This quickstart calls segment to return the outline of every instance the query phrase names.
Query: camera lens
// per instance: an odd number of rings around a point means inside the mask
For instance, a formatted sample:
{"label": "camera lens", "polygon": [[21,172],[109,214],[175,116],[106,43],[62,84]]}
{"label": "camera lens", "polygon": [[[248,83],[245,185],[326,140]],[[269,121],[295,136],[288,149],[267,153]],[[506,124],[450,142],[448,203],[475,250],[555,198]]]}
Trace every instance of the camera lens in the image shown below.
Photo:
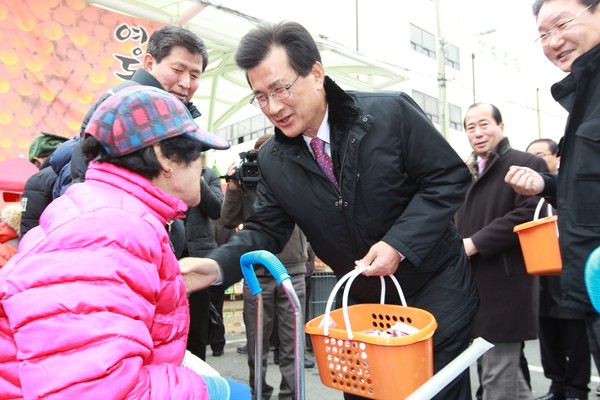
{"label": "camera lens", "polygon": [[246,171],[246,176],[251,177],[257,177],[259,176],[259,172],[257,167],[248,167]]}

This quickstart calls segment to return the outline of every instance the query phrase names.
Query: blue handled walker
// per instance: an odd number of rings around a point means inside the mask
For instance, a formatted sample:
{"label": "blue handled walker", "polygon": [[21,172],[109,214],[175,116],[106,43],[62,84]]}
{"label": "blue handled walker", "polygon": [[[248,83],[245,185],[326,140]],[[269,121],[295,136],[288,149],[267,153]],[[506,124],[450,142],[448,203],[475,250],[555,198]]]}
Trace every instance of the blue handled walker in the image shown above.
{"label": "blue handled walker", "polygon": [[244,254],[240,259],[240,263],[245,280],[256,300],[256,319],[255,366],[254,399],[262,400],[262,365],[263,343],[263,306],[262,289],[255,274],[253,264],[262,264],[266,267],[284,290],[293,307],[295,318],[294,328],[295,332],[295,343],[294,347],[295,355],[295,391],[296,399],[305,400],[304,379],[304,355],[305,351],[304,336],[304,319],[301,305],[291,282],[291,278],[286,269],[278,258],[268,251],[260,250]]}

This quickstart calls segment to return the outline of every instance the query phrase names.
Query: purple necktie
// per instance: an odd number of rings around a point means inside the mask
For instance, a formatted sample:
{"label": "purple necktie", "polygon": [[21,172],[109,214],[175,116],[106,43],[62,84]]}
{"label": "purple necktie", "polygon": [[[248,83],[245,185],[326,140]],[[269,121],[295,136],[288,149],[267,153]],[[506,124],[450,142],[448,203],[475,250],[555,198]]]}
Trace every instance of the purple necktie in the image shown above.
{"label": "purple necktie", "polygon": [[485,168],[486,162],[488,160],[481,158],[479,158],[478,163],[478,173],[480,176]]}
{"label": "purple necktie", "polygon": [[314,153],[317,162],[320,167],[328,178],[333,184],[339,190],[339,186],[333,172],[333,166],[331,157],[325,153],[325,142],[319,138],[317,136],[311,140],[310,145]]}

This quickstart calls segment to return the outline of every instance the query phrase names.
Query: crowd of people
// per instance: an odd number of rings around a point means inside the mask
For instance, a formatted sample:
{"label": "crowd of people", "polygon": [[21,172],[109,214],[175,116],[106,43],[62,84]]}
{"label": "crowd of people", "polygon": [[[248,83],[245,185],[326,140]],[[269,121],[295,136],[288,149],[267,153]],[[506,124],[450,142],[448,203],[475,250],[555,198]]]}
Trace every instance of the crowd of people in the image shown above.
{"label": "crowd of people", "polygon": [[[130,80],[111,89],[90,108],[75,139],[44,132],[32,142],[28,159],[41,170],[28,180],[21,204],[6,204],[0,218],[0,398],[102,398],[255,399],[255,361],[262,360],[262,400],[269,400],[276,390],[266,379],[270,333],[277,331],[277,361],[280,370],[279,399],[295,399],[294,316],[284,292],[259,264],[254,267],[264,293],[263,355],[256,354],[255,303],[248,287],[244,285],[244,316],[247,344],[239,351],[248,356],[248,381],[241,382],[222,376],[205,362],[208,347],[217,358],[225,351],[225,336],[210,333],[213,310],[222,315],[224,290],[242,278],[238,260],[245,252],[261,249],[277,254],[287,268],[299,299],[307,306],[307,269],[316,255],[340,278],[357,267],[365,268],[350,289],[349,304],[380,302],[380,276],[393,275],[401,282],[407,304],[432,312],[438,325],[432,340],[434,373],[445,367],[479,336],[495,345],[477,361],[478,389],[473,393],[468,369],[443,388],[434,399],[534,399],[524,342],[539,338],[544,373],[550,381],[548,393],[536,400],[588,399],[592,358],[600,363],[600,319],[589,298],[584,282],[584,267],[590,253],[600,246],[600,171],[593,160],[599,155],[600,37],[600,6],[596,0],[536,0],[533,6],[543,53],[568,76],[552,87],[552,96],[570,112],[563,137],[558,144],[547,138],[534,141],[525,149],[514,149],[505,135],[503,115],[493,103],[475,103],[466,108],[464,130],[473,153],[463,161],[410,96],[401,92],[363,92],[342,90],[328,75],[316,43],[306,28],[296,22],[261,23],[241,38],[235,60],[245,74],[256,105],[273,125],[273,132],[257,140],[255,148],[260,179],[248,186],[230,165],[225,193],[217,173],[204,164],[204,151],[228,149],[227,141],[200,128],[193,119],[201,115],[191,101],[208,63],[208,51],[200,36],[186,29],[169,25],[151,34],[141,67]],[[514,226],[531,220],[542,197],[557,215],[562,265],[561,276],[540,277],[528,274]],[[402,304],[396,289],[386,289],[386,304]],[[346,399],[365,398],[349,390],[342,395]]]}

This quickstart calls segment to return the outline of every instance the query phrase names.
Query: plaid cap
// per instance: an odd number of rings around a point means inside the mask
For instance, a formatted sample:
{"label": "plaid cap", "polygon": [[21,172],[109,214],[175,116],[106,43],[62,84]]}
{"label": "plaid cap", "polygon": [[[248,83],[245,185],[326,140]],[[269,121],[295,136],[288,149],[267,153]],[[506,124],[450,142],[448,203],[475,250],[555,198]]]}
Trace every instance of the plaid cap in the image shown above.
{"label": "plaid cap", "polygon": [[32,163],[34,158],[39,157],[47,157],[51,155],[61,144],[69,139],[65,137],[42,131],[40,136],[36,137],[32,142],[29,148],[28,156],[28,160]]}
{"label": "plaid cap", "polygon": [[184,134],[200,142],[204,151],[210,149],[226,150],[231,146],[226,140],[204,130],[198,126],[185,106],[179,99],[161,89],[148,86],[136,85],[124,89],[115,93],[105,100],[96,110],[91,117],[84,133],[93,136],[101,143],[108,154],[112,156],[123,156],[152,145],[165,139]]}

